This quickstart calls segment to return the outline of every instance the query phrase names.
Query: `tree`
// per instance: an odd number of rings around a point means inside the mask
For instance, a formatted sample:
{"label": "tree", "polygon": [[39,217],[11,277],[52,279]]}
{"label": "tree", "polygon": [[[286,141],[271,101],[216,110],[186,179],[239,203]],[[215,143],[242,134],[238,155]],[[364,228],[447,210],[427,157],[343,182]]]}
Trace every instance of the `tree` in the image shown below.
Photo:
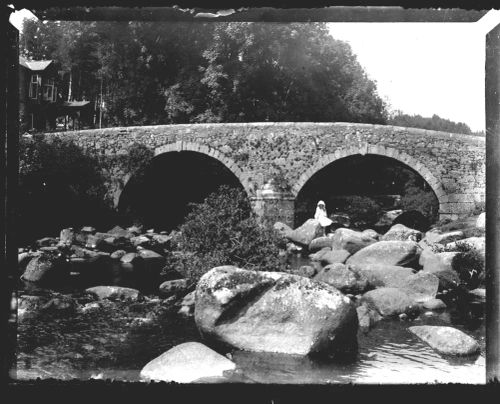
{"label": "tree", "polygon": [[375,85],[367,78],[348,45],[332,38],[323,24],[221,23],[215,26],[211,45],[202,53],[207,63],[200,68],[199,79],[173,84],[165,93],[169,118],[174,122],[180,118],[191,122],[254,121],[360,121],[378,123],[385,123],[385,106],[376,93]]}
{"label": "tree", "polygon": [[420,128],[424,129],[466,134],[472,134],[470,127],[466,124],[462,122],[454,122],[450,120],[442,118],[435,114],[431,117],[423,117],[420,115],[411,115],[405,114],[400,111],[396,111],[389,119],[387,123],[391,125],[399,126]]}

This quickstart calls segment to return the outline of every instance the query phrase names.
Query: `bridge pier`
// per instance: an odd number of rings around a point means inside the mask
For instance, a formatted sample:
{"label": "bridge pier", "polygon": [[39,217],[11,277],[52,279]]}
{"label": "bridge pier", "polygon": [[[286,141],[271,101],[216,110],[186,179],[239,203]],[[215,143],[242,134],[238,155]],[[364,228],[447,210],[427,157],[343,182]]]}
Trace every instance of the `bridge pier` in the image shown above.
{"label": "bridge pier", "polygon": [[257,190],[256,196],[250,198],[254,211],[260,219],[264,221],[268,220],[272,224],[279,221],[288,225],[293,228],[294,224],[294,210],[295,198],[291,194],[279,192],[271,190]]}

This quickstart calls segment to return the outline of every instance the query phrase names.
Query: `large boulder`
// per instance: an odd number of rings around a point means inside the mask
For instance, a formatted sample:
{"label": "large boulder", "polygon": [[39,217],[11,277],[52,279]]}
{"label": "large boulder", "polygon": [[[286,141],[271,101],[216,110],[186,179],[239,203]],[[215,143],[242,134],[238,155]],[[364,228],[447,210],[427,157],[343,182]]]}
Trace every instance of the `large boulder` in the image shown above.
{"label": "large boulder", "polygon": [[68,278],[69,272],[68,262],[61,255],[49,253],[43,253],[38,256],[33,257],[29,262],[21,278],[22,280],[35,283],[41,286],[47,286],[47,287],[63,285]]}
{"label": "large boulder", "polygon": [[185,279],[178,279],[174,280],[164,281],[159,287],[159,293],[164,297],[177,296],[181,295],[187,291],[188,285],[188,281]]}
{"label": "large boulder", "polygon": [[140,377],[145,380],[151,380],[182,383],[190,383],[202,378],[213,377],[223,377],[225,372],[234,370],[237,366],[233,362],[216,352],[202,344],[197,342],[186,342],[172,348],[148,363],[140,372]]}
{"label": "large boulder", "polygon": [[378,264],[370,264],[368,265],[350,265],[351,270],[362,275],[367,279],[368,283],[371,288],[388,287],[394,287],[398,288],[405,285],[413,274],[413,269],[399,266]]}
{"label": "large boulder", "polygon": [[375,240],[379,240],[380,238],[380,234],[374,230],[372,229],[366,229],[362,231],[362,234]]}
{"label": "large boulder", "polygon": [[408,328],[410,331],[436,351],[441,354],[445,355],[460,356],[466,356],[478,354],[480,350],[480,347],[476,340],[459,330],[451,327],[439,326],[416,326]]}
{"label": "large boulder", "polygon": [[363,295],[360,301],[360,304],[364,304],[369,308],[375,309],[382,317],[388,317],[410,312],[415,309],[415,302],[406,292],[400,289],[383,287],[368,292]]}
{"label": "large boulder", "polygon": [[286,237],[289,233],[293,232],[293,229],[289,226],[281,222],[276,222],[273,227],[281,236]]}
{"label": "large boulder", "polygon": [[299,276],[276,272],[260,272],[244,270],[233,266],[215,267],[203,276],[198,283],[196,291],[195,320],[199,330],[204,337],[223,343],[242,350],[304,355],[321,353],[330,356],[355,353],[357,349],[357,319],[355,307],[351,300],[332,286]]}
{"label": "large boulder", "polygon": [[357,294],[362,293],[368,288],[368,281],[363,275],[352,271],[345,265],[340,263],[327,265],[314,277],[314,280],[324,282],[336,288],[345,294]]}
{"label": "large boulder", "polygon": [[420,241],[422,237],[422,232],[418,231],[419,230],[412,229],[402,224],[396,224],[390,228],[380,239],[382,241],[397,240],[402,241],[407,240]]}
{"label": "large boulder", "polygon": [[433,229],[425,233],[425,237],[421,241],[429,245],[436,244],[442,244],[444,245],[451,242],[463,239],[464,237],[464,232],[460,230],[451,231],[443,233],[436,229]]}
{"label": "large boulder", "polygon": [[424,249],[422,252],[419,263],[423,266],[422,272],[433,274],[439,279],[440,289],[443,290],[456,288],[460,283],[460,278],[457,272],[453,268],[453,260],[456,255],[460,253],[456,252],[445,252],[435,253],[428,249]]}
{"label": "large boulder", "polygon": [[438,291],[439,285],[439,278],[431,273],[426,273],[421,271],[408,278],[406,284],[399,287],[406,292],[414,301],[420,303],[428,301],[435,298]]}
{"label": "large boulder", "polygon": [[346,263],[351,265],[378,264],[401,266],[406,266],[410,267],[418,263],[419,255],[421,250],[417,243],[413,241],[379,241],[362,249],[347,259]]}
{"label": "large boulder", "polygon": [[332,241],[331,237],[323,236],[313,239],[309,245],[308,250],[313,253],[314,252],[318,251],[326,247],[331,248],[332,246]]}
{"label": "large boulder", "polygon": [[332,249],[342,249],[347,251],[351,254],[354,254],[358,251],[376,242],[376,240],[368,236],[364,233],[344,228],[337,229],[332,237]]}
{"label": "large boulder", "polygon": [[319,262],[323,265],[328,265],[332,264],[341,263],[343,264],[351,254],[348,251],[341,249],[338,250],[326,251],[320,256]]}
{"label": "large boulder", "polygon": [[308,247],[312,240],[323,235],[323,230],[318,220],[312,219],[308,219],[304,224],[292,231],[287,233],[286,236],[289,240],[304,247]]}

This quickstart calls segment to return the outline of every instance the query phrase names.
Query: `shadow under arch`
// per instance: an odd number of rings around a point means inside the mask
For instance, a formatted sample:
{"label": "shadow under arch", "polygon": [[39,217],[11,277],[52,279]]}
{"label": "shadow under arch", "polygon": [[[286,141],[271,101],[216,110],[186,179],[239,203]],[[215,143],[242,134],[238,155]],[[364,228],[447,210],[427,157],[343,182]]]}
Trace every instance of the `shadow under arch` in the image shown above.
{"label": "shadow under arch", "polygon": [[299,195],[311,178],[331,164],[343,159],[351,157],[370,156],[377,156],[391,159],[410,168],[426,182],[436,197],[438,205],[438,214],[440,218],[443,211],[443,206],[447,201],[447,195],[441,183],[427,167],[413,157],[405,153],[393,148],[365,143],[360,147],[351,147],[337,150],[333,153],[324,156],[306,170],[292,187],[292,193],[297,204]]}
{"label": "shadow under arch", "polygon": [[117,208],[124,221],[137,221],[147,226],[162,230],[172,230],[182,223],[186,215],[190,211],[189,204],[202,202],[207,196],[223,185],[241,189],[249,196],[250,192],[241,169],[230,159],[211,147],[193,143],[177,142],[158,147],[154,151],[154,156],[141,177],[138,173],[129,177],[119,196]]}

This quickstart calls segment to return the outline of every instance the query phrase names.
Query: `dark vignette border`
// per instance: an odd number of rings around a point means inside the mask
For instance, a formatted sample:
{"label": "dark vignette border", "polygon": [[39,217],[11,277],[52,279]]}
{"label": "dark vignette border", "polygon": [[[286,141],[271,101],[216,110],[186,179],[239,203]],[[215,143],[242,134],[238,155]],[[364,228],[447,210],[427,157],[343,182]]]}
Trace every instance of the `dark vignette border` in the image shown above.
{"label": "dark vignette border", "polygon": [[[32,0],[6,1],[18,9],[29,8],[41,19],[60,20],[140,20],[163,21],[229,21],[304,22],[308,21],[381,22],[476,22],[490,9],[495,8],[494,2],[478,9],[476,2],[452,1],[421,1],[407,9],[390,0],[384,2],[366,1],[353,7],[342,2],[333,8],[330,1],[309,1],[307,5],[314,8],[293,7],[285,1],[268,1],[261,5],[256,0],[244,2],[210,0],[210,9],[202,1],[190,0],[167,1],[153,0],[140,1],[108,0],[47,0],[37,3]],[[309,400],[319,392],[345,395],[352,398],[360,392],[367,395],[383,390],[406,392],[409,386],[302,386],[278,386],[224,385],[225,386],[195,385],[186,386],[162,383],[154,383],[148,386],[141,383],[83,381],[73,382],[49,381],[15,382],[8,377],[15,359],[16,339],[15,321],[7,332],[3,334],[2,374],[14,393],[39,391],[54,394],[58,391],[71,397],[77,392],[109,392],[109,387],[141,400],[144,391],[164,394],[166,386],[172,398],[183,397],[189,401],[200,394],[217,395],[217,401],[240,402],[251,398],[251,402],[287,402],[298,399]],[[488,218],[486,227],[487,273],[487,380],[491,382],[500,379],[500,317],[499,308],[500,286],[500,238],[496,237],[500,218],[500,159],[496,158],[500,145],[500,24],[487,35],[486,44],[486,181]],[[11,299],[14,289],[17,264],[14,240],[15,224],[14,219],[18,164],[18,31],[7,22],[12,9],[2,7],[2,26],[6,27],[1,80],[2,96],[0,143],[1,200],[0,209],[0,232],[2,236],[0,255],[3,280],[4,325],[9,326]],[[477,393],[472,387],[453,385],[455,391],[464,396]],[[447,391],[446,386],[428,386],[419,393]],[[237,9],[236,14],[216,16],[218,9]],[[277,400],[286,397],[286,401]]]}

